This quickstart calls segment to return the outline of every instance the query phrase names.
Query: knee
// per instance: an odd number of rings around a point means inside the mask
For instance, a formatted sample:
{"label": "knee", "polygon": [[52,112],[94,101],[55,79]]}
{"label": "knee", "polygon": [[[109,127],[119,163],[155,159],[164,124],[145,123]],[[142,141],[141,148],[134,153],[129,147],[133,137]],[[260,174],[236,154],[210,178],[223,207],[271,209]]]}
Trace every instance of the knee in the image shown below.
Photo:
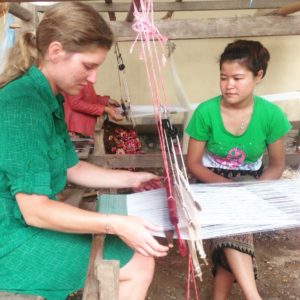
{"label": "knee", "polygon": [[142,282],[149,284],[152,282],[154,274],[155,265],[155,261],[153,257],[146,257],[143,260],[143,264],[142,262],[141,267],[137,273],[137,279]]}
{"label": "knee", "polygon": [[136,253],[135,253],[132,259],[126,266],[121,269],[120,276],[120,280],[129,280],[139,285],[149,285],[152,281],[154,273],[155,265],[155,261],[153,257],[146,257],[140,254]]}

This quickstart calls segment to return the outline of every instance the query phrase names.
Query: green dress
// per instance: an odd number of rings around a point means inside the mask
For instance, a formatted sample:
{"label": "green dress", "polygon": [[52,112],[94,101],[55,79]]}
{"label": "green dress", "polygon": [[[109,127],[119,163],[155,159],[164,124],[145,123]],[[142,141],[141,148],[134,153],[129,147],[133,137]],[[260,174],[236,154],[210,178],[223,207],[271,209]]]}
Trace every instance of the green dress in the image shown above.
{"label": "green dress", "polygon": [[[27,225],[23,219],[15,199],[15,194],[19,192],[29,194],[47,195],[50,199],[56,200],[56,194],[62,191],[66,183],[66,170],[79,162],[72,143],[66,130],[63,109],[63,99],[61,95],[54,96],[47,80],[39,70],[33,66],[23,75],[0,89],[0,235],[0,290],[19,293],[40,295],[49,300],[64,300],[68,294],[83,287],[86,273],[91,243],[91,235],[70,234],[36,228]],[[104,258],[120,260],[120,266],[124,265],[131,259],[133,251],[129,248],[115,236],[109,236],[105,243]]]}

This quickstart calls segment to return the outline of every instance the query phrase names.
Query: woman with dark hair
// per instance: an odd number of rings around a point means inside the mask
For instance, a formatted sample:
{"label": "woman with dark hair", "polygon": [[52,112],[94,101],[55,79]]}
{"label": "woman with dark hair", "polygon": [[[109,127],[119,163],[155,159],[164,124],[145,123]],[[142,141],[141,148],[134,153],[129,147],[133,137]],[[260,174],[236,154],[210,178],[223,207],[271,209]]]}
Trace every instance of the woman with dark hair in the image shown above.
{"label": "woman with dark hair", "polygon": [[47,10],[37,29],[36,36],[31,33],[23,34],[11,52],[4,72],[0,77],[0,231],[0,290],[26,294],[40,295],[49,300],[64,300],[69,293],[83,287],[86,274],[91,242],[91,234],[107,233],[104,249],[104,258],[120,260],[120,278],[119,299],[144,299],[152,279],[154,268],[154,258],[166,255],[169,248],[159,244],[149,232],[160,228],[141,219],[127,216],[107,215],[87,211],[56,201],[56,195],[62,191],[67,180],[72,183],[93,188],[109,187],[118,188],[124,187],[143,188],[149,180],[155,186],[159,185],[159,177],[145,172],[134,172],[104,169],[79,160],[67,132],[64,120],[62,92],[75,96],[89,83],[95,83],[97,69],[103,62],[113,42],[112,32],[100,15],[91,6],[77,2],[63,2],[55,5]]}
{"label": "woman with dark hair", "polygon": [[[187,158],[187,165],[190,172],[201,182],[229,182],[233,180],[249,180],[249,178],[260,180],[271,180],[280,178],[285,166],[284,137],[291,127],[284,114],[279,107],[258,96],[254,95],[254,90],[265,75],[270,56],[268,51],[259,41],[243,40],[237,40],[232,43],[228,44],[220,58],[220,86],[221,94],[200,104],[194,113],[186,130],[190,137]],[[246,299],[250,300],[261,299],[255,283],[256,271],[253,238],[250,233],[245,235],[233,236],[213,240],[213,251],[212,255],[214,279],[214,287],[213,300],[227,299],[234,281],[238,283]],[[262,162],[262,158],[266,149],[269,157],[268,167],[264,168]]]}
{"label": "woman with dark hair", "polygon": [[105,95],[105,96],[98,95],[95,90],[93,84],[89,83],[80,91],[79,95],[68,95],[63,92],[64,100],[64,106],[65,120],[67,127],[70,136],[75,136],[78,134],[87,137],[93,137],[97,118],[105,113],[114,121],[122,121],[123,119],[122,115],[118,112],[117,107],[121,106],[117,101]]}

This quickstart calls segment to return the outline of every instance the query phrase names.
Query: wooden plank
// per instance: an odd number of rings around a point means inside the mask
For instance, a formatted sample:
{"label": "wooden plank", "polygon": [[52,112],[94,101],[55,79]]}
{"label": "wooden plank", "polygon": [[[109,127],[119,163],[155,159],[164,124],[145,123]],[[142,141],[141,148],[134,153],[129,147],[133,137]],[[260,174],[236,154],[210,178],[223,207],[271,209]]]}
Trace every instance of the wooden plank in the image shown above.
{"label": "wooden plank", "polygon": [[[116,20],[116,16],[114,11],[109,11],[108,13],[110,21],[114,21]],[[113,3],[112,0],[105,0],[105,4],[107,5],[111,5]]]}
{"label": "wooden plank", "polygon": [[94,235],[93,238],[91,250],[88,267],[87,275],[84,287],[83,298],[83,300],[95,300],[100,298],[99,283],[96,276],[95,267],[95,262],[102,258],[103,252],[104,235]]}
{"label": "wooden plank", "polygon": [[105,115],[103,115],[99,117],[98,116],[94,132],[94,144],[93,155],[104,155],[105,153],[105,149],[103,141],[104,137],[104,133],[103,124],[105,120]]}
{"label": "wooden plank", "polygon": [[44,298],[40,296],[32,295],[23,295],[11,293],[4,292],[0,292],[0,300],[44,300]]}
{"label": "wooden plank", "polygon": [[103,253],[104,235],[99,234],[93,236],[93,238],[89,262],[86,280],[84,285],[83,300],[118,300],[119,276],[119,262],[111,260],[112,261],[107,261],[102,259]]}
{"label": "wooden plank", "polygon": [[134,18],[133,11],[134,13],[134,6],[138,8],[136,9],[140,9],[140,0],[133,0],[130,5],[130,7],[127,14],[125,21],[130,22],[132,22]]}
{"label": "wooden plank", "polygon": [[112,168],[161,168],[163,167],[161,155],[160,153],[156,154],[147,154],[125,155],[121,155],[109,154],[96,156],[92,154],[89,158],[88,161],[92,163],[103,167]]}
{"label": "wooden plank", "polygon": [[118,300],[119,298],[119,261],[110,260],[112,261],[105,260],[101,260],[96,263],[96,275],[99,282],[100,296],[99,300]]}
{"label": "wooden plank", "polygon": [[285,5],[267,14],[270,15],[278,15],[285,16],[289,14],[291,14],[299,11],[300,9],[300,1],[296,2],[294,2],[290,4]]}
{"label": "wooden plank", "polygon": [[91,145],[85,145],[83,149],[82,149],[77,153],[78,157],[80,160],[84,160],[88,159],[91,147]]}
{"label": "wooden plank", "polygon": [[[172,2],[168,2],[154,1],[154,9],[156,12],[173,11],[190,11],[213,10],[231,10],[254,9],[274,9],[294,2],[294,0],[253,0],[251,7],[249,4],[249,0],[232,0],[230,1],[226,0],[218,1],[194,1]],[[128,12],[130,8],[131,4],[123,2],[106,4],[97,2],[89,1],[89,2],[97,11],[102,12]],[[45,6],[38,5],[37,10],[43,12],[46,8]],[[26,0],[22,2],[28,2],[32,0]],[[14,2],[13,0],[8,2]],[[81,2],[85,2],[84,0]]]}
{"label": "wooden plank", "polygon": [[29,10],[25,8],[20,6],[19,4],[15,3],[10,3],[9,6],[8,12],[24,21],[31,21],[33,17],[33,13]]}
{"label": "wooden plank", "polygon": [[[277,36],[300,35],[300,16],[268,16],[246,17],[195,19],[175,20],[157,20],[156,25],[160,32],[171,40],[184,39],[224,38],[248,37],[261,36]],[[132,28],[131,24],[124,21],[118,22],[110,22],[111,27],[115,35],[116,40],[121,41],[133,41],[136,37],[136,33]]]}
{"label": "wooden plank", "polygon": [[17,32],[17,34],[21,34],[23,32],[35,32],[38,21],[37,13],[34,10],[33,4],[29,3],[22,3],[21,5],[23,9],[28,10],[26,11],[31,11],[33,12],[32,17],[29,21],[21,21],[20,25],[21,25]]}
{"label": "wooden plank", "polygon": [[[112,155],[90,156],[88,161],[92,163],[103,167],[112,168],[146,168],[162,168],[163,166],[162,161],[162,157],[160,153],[155,154],[148,154],[126,155]],[[300,153],[286,153],[286,165],[293,167],[298,167],[300,163]],[[267,161],[267,157],[266,155],[265,161]]]}
{"label": "wooden plank", "polygon": [[58,199],[63,202],[76,207],[80,207],[81,202],[83,197],[84,191],[83,189],[64,189],[57,197]]}

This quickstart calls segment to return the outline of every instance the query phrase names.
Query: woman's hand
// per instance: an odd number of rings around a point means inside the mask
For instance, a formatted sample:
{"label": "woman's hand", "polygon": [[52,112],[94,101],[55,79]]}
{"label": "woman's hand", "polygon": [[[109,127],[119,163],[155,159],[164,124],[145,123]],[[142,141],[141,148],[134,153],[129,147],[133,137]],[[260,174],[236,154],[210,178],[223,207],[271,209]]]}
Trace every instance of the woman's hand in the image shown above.
{"label": "woman's hand", "polygon": [[162,228],[142,219],[137,217],[127,216],[112,216],[108,215],[108,224],[110,224],[110,218],[113,218],[111,223],[113,228],[114,233],[118,235],[126,244],[137,252],[145,256],[163,257],[167,255],[169,248],[158,243],[156,239],[152,236],[151,231],[163,231]]}
{"label": "woman's hand", "polygon": [[161,176],[158,176],[154,174],[146,172],[132,172],[131,174],[132,178],[131,178],[133,191],[138,192],[139,192],[156,189],[161,188],[164,186],[163,179]]}
{"label": "woman's hand", "polygon": [[147,190],[157,188],[163,187],[162,177],[146,172],[133,172],[125,170],[114,170],[100,167],[92,164],[85,161],[79,161],[76,165],[68,169],[67,174],[68,181],[75,184],[87,187],[96,188],[133,188],[139,191]]}
{"label": "woman's hand", "polygon": [[111,98],[108,100],[108,105],[111,106],[116,107],[120,107],[120,103],[116,100]]}
{"label": "woman's hand", "polygon": [[115,107],[111,106],[107,106],[105,107],[105,111],[109,116],[109,117],[115,121],[122,121],[123,119],[123,117],[118,111]]}

